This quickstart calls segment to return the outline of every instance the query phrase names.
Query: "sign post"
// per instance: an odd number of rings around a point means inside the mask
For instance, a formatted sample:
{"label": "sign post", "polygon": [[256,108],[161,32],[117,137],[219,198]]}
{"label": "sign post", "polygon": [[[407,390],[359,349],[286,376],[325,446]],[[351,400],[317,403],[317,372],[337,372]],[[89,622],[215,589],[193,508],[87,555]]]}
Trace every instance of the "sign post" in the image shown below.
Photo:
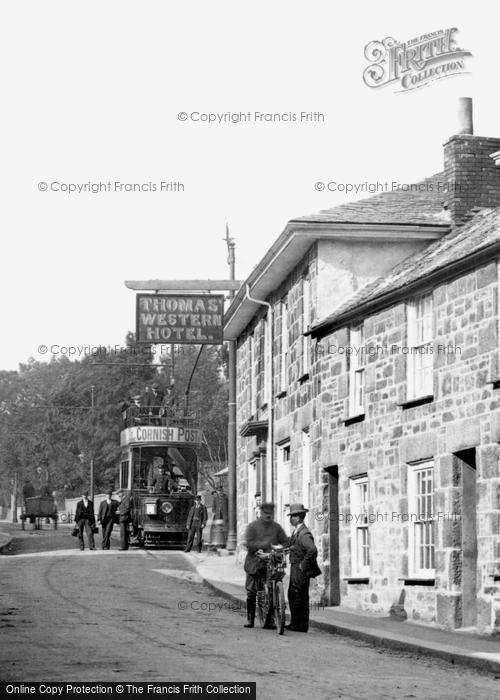
{"label": "sign post", "polygon": [[[237,428],[236,416],[236,340],[228,340],[228,376],[229,386],[228,409],[228,533],[226,546],[228,551],[235,551],[237,542],[236,514],[237,497],[236,488],[237,438],[236,432]],[[235,280],[235,242],[229,235],[229,229],[226,224],[226,241],[228,252],[229,275],[231,280]],[[235,291],[230,289],[229,296],[230,300],[234,299]]]}
{"label": "sign post", "polygon": [[[212,291],[229,291],[229,300],[233,299],[236,291],[240,286],[240,282],[235,280],[235,244],[226,225],[226,241],[228,250],[229,280],[169,280],[125,281],[127,288],[142,292],[137,295],[136,342],[149,345],[166,342],[174,344],[223,344],[224,296],[211,294]],[[229,387],[228,416],[228,526],[227,550],[232,551],[236,550],[236,455],[236,341],[228,340],[228,375]],[[143,442],[145,436],[130,432],[122,435],[122,440]],[[189,441],[196,442],[202,438],[192,435]]]}

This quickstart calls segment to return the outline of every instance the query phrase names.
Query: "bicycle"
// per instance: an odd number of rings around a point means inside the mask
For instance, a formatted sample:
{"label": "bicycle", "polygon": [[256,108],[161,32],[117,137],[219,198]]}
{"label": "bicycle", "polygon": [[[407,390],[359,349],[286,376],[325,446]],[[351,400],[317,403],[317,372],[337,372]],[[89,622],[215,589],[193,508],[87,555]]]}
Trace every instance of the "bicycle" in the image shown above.
{"label": "bicycle", "polygon": [[269,622],[268,618],[271,611],[272,611],[277,632],[281,636],[284,632],[285,625],[286,607],[283,582],[286,566],[286,560],[285,556],[289,549],[285,548],[281,545],[271,545],[271,552],[259,554],[259,557],[266,562],[266,570],[265,575],[261,578],[259,590],[257,592],[257,608],[261,625],[263,627]]}

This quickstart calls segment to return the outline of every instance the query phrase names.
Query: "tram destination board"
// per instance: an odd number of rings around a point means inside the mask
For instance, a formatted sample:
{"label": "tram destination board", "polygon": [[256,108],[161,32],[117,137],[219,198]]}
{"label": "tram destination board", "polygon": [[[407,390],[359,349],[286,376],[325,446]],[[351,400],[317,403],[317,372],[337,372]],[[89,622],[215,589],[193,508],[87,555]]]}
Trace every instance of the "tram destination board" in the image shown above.
{"label": "tram destination board", "polygon": [[223,344],[223,319],[224,295],[192,294],[137,294],[136,301],[136,338],[139,343],[151,344],[167,342],[178,344]]}

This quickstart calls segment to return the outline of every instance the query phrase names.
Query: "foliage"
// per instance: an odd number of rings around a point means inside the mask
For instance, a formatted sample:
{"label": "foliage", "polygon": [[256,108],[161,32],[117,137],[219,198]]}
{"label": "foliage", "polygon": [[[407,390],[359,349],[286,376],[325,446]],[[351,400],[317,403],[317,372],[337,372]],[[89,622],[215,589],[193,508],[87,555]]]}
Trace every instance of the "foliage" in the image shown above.
{"label": "foliage", "polygon": [[[47,364],[31,360],[26,364],[21,364],[17,372],[0,371],[0,504],[6,504],[16,474],[19,494],[25,479],[29,478],[37,489],[49,483],[51,490],[63,491],[68,495],[77,495],[88,486],[90,457],[94,457],[95,492],[114,485],[117,469],[122,402],[131,395],[143,392],[145,386],[158,383],[165,388],[172,383],[170,358],[163,358],[158,365],[153,353],[145,352],[134,344],[133,334],[127,335],[125,352],[85,357],[81,360],[70,361],[67,357],[52,358]],[[200,463],[208,474],[226,465],[227,388],[223,370],[225,359],[223,348],[208,346],[202,351],[188,397],[186,391],[198,350],[195,346],[177,346],[174,359],[175,391],[178,402],[199,413],[206,440],[201,450]]]}

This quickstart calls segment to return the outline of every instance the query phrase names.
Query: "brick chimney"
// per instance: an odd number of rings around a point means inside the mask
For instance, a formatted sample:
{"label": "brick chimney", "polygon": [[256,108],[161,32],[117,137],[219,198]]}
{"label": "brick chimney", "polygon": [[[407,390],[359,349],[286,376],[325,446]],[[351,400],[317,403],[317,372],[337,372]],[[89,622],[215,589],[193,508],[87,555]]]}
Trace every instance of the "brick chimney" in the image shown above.
{"label": "brick chimney", "polygon": [[500,151],[500,138],[479,137],[473,135],[472,98],[459,98],[459,124],[458,133],[450,138],[444,145],[444,172],[446,184],[445,206],[450,212],[453,222],[457,225],[469,219],[475,209],[484,207],[491,208],[500,206],[500,168],[492,157]]}

